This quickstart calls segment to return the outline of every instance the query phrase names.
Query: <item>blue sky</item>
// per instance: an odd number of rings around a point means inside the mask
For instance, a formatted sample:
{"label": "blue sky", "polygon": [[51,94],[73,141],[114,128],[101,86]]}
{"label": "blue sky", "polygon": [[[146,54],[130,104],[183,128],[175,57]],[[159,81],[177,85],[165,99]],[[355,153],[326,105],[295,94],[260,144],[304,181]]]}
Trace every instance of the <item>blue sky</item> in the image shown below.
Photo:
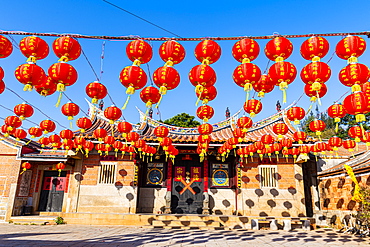
{"label": "blue sky", "polygon": [[[270,35],[277,33],[283,35],[345,32],[357,32],[369,30],[369,1],[181,1],[125,1],[111,0],[111,2],[182,37],[217,37]],[[100,0],[28,1],[16,1],[4,0],[2,6],[3,11],[0,16],[1,30],[55,33],[71,33],[91,35],[123,36],[134,35],[145,37],[172,37],[174,36]],[[218,96],[208,104],[215,109],[215,116],[209,121],[213,123],[223,120],[226,107],[233,113],[241,108],[245,99],[244,91],[232,81],[232,73],[239,64],[231,55],[231,48],[236,41],[218,41],[223,51],[220,60],[212,65],[217,74],[217,81],[215,85],[218,91]],[[180,42],[186,48],[186,59],[175,67],[181,74],[180,87],[167,93],[160,106],[161,118],[166,119],[184,111],[194,116],[197,108],[194,88],[188,80],[188,73],[191,68],[199,63],[194,56],[194,49],[198,42]],[[35,92],[22,92],[23,85],[14,78],[14,71],[18,65],[25,63],[26,58],[15,48],[13,54],[7,58],[0,60],[0,65],[5,71],[5,82],[7,86],[18,93],[45,113],[65,126],[69,126],[67,119],[54,105],[57,100],[57,94],[43,98]],[[107,87],[115,103],[121,108],[126,98],[125,89],[118,80],[119,73],[125,66],[132,65],[124,52],[128,41],[106,41],[102,81]],[[69,62],[78,70],[79,78],[76,84],[67,89],[66,94],[86,112],[87,108],[85,86],[96,79],[85,58],[81,56],[78,60]],[[332,69],[332,77],[327,83],[328,93],[322,100],[323,105],[320,110],[324,110],[349,89],[338,82],[338,73],[347,63],[335,55],[329,64]],[[79,39],[83,49],[95,70],[100,74],[102,40]],[[276,101],[281,99],[281,92],[276,87],[272,93],[267,94],[263,100],[263,111],[255,117],[255,121],[267,117],[275,112]],[[135,123],[139,121],[139,116],[135,108],[137,106],[144,111],[146,105],[139,99],[139,92],[136,92],[123,114],[128,121]],[[297,66],[298,73],[308,62],[299,55],[299,48],[305,38],[291,39],[294,46],[293,55],[286,60]],[[303,92],[304,84],[298,76],[288,89],[288,104],[298,99]],[[6,90],[0,97],[0,104],[11,109],[23,101]],[[149,67],[151,72],[164,64],[158,54],[158,49],[162,42],[152,42],[154,55]],[[260,55],[254,62],[264,71],[269,61],[262,51],[268,40],[258,40],[261,50]],[[58,60],[52,51],[47,58],[37,63],[46,70]],[[335,46],[342,37],[327,38],[330,44],[330,51],[322,61],[327,62],[333,54]],[[47,118],[37,110],[30,120],[37,123]],[[364,55],[358,61],[369,66],[370,54],[369,46]],[[304,95],[298,104],[307,109],[309,105],[309,98]],[[0,116],[4,118],[12,113],[0,107]],[[55,38],[48,37],[45,40],[50,46]],[[35,124],[24,122],[23,127],[27,129]],[[18,44],[23,36],[14,36],[13,37]],[[105,98],[105,108],[113,103]],[[159,119],[156,109],[153,118]],[[148,73],[147,66],[141,66]],[[81,111],[78,117],[85,116]],[[62,104],[68,101],[65,97]],[[63,128],[59,127],[58,132]]]}

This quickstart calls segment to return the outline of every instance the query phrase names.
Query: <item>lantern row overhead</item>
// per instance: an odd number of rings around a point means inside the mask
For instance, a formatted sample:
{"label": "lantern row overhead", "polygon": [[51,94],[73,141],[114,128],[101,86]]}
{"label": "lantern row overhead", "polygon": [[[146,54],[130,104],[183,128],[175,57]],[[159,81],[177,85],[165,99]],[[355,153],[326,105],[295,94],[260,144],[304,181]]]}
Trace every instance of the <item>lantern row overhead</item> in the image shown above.
{"label": "lantern row overhead", "polygon": [[[292,140],[284,138],[288,128],[284,123],[277,123],[272,127],[277,138],[265,134],[260,141],[237,151],[242,157],[251,156],[256,152],[262,155],[280,154],[297,156],[299,153],[318,152],[337,148],[342,145],[348,149],[353,149],[360,140],[370,144],[370,134],[363,129],[362,122],[366,120],[363,114],[370,111],[369,98],[370,86],[368,81],[370,72],[366,65],[356,62],[366,49],[366,42],[358,36],[349,36],[337,43],[336,52],[341,59],[347,59],[349,64],[340,71],[339,78],[342,84],[352,87],[353,93],[345,98],[344,104],[335,104],[328,108],[328,114],[337,122],[347,113],[355,116],[360,126],[352,126],[347,134],[356,140],[343,140],[337,137],[330,138],[328,143],[320,142],[310,148],[303,146],[298,149],[292,148]],[[261,101],[250,97],[250,90],[254,89],[260,98],[277,86],[283,91],[283,102],[286,101],[286,89],[295,79],[297,72],[293,64],[285,60],[291,55],[293,48],[292,43],[284,37],[276,37],[267,43],[265,50],[266,57],[275,62],[270,68],[267,75],[262,75],[258,66],[251,63],[259,54],[259,44],[251,39],[243,39],[235,43],[232,52],[234,58],[241,63],[234,71],[233,76],[234,82],[246,91],[245,111],[252,117],[263,109]],[[79,58],[81,48],[77,41],[69,37],[58,38],[53,44],[53,50],[60,60],[49,68],[47,77],[41,67],[36,65],[37,60],[45,58],[49,52],[49,48],[45,41],[36,37],[26,37],[20,43],[21,51],[27,58],[27,64],[21,65],[15,70],[16,78],[25,85],[25,90],[30,90],[34,87],[39,94],[46,96],[59,91],[58,105],[65,87],[73,84],[77,79],[77,71],[66,62]],[[153,54],[151,46],[143,40],[136,40],[129,43],[125,52],[133,64],[121,70],[120,81],[126,88],[127,98],[124,109],[135,90],[142,89],[139,96],[149,109],[154,105],[158,105],[165,94],[179,85],[180,76],[173,66],[181,62],[185,56],[185,49],[177,42],[172,40],[164,42],[158,51],[165,64],[153,73],[153,79],[159,90],[153,86],[145,87],[148,77],[139,65],[150,62]],[[221,54],[221,47],[214,40],[202,40],[195,49],[195,56],[200,63],[189,71],[189,80],[194,85],[198,103],[202,100],[202,104],[197,111],[197,116],[203,120],[203,124],[199,126],[199,139],[198,152],[202,160],[206,156],[213,131],[212,125],[207,123],[214,113],[213,108],[207,104],[216,97],[217,91],[214,85],[216,81],[216,74],[210,65],[218,60]],[[122,115],[122,110],[114,105],[104,109],[104,115],[113,127],[111,136],[103,129],[97,129],[93,134],[101,143],[94,145],[100,154],[112,150],[132,153],[137,151],[140,156],[153,155],[157,151],[146,144],[127,122],[117,122]],[[305,92],[312,102],[320,103],[320,99],[328,91],[324,83],[331,77],[331,71],[328,65],[319,60],[328,53],[329,43],[323,37],[311,37],[302,44],[300,52],[303,58],[312,61],[303,68],[300,75],[305,84]],[[83,150],[87,154],[95,147],[81,136],[75,136],[71,130],[63,130],[57,135],[43,136],[38,141],[43,145],[50,145],[55,148]],[[33,115],[33,108],[26,104],[19,104],[14,109],[15,116],[7,117],[1,129],[5,136],[13,135],[19,139],[24,139],[28,134],[20,128],[24,119]],[[245,134],[252,125],[252,118],[242,117],[237,120],[238,128],[233,131],[233,136],[218,150],[224,157],[240,143],[244,141]],[[154,132],[167,157],[173,159],[179,152],[172,144],[168,129],[160,125]],[[96,103],[107,95],[107,88],[99,82],[92,82],[86,88],[87,95],[92,98],[92,103]],[[36,127],[30,128],[28,132],[32,137],[39,137],[55,130],[56,126],[52,120],[44,120]],[[305,117],[305,110],[295,105],[286,112],[287,118],[296,124]],[[73,101],[62,106],[62,113],[72,120],[79,112],[79,108]],[[0,53],[2,58],[9,56],[13,49],[10,41],[0,36]],[[326,126],[323,121],[316,119],[308,127],[320,137]],[[75,122],[82,132],[92,124],[89,118],[80,118]],[[307,139],[306,133],[298,131],[294,135],[294,141],[300,143]],[[115,123],[125,142],[115,139],[114,134]],[[0,79],[4,78],[4,71],[0,69]],[[1,79],[0,94],[5,86]]]}

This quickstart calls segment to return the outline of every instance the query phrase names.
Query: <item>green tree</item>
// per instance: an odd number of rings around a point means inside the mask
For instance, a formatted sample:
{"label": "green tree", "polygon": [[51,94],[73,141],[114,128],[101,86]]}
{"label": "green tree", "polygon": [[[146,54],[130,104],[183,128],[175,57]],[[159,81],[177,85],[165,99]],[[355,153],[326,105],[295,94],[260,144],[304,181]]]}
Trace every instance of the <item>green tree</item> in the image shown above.
{"label": "green tree", "polygon": [[165,124],[181,127],[195,127],[200,125],[201,123],[195,120],[194,121],[195,117],[190,115],[186,113],[182,113],[175,115],[175,116],[164,121]]}

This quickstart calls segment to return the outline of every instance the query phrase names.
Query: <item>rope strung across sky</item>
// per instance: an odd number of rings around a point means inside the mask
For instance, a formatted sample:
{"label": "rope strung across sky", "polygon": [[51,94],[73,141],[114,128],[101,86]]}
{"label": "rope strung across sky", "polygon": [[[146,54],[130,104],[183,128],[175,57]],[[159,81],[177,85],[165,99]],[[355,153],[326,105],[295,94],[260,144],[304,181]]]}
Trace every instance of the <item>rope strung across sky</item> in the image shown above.
{"label": "rope strung across sky", "polygon": [[69,36],[75,38],[93,39],[110,40],[137,40],[139,39],[151,41],[165,41],[169,40],[184,41],[201,41],[205,39],[225,41],[228,40],[239,40],[244,38],[259,39],[272,39],[278,36],[282,36],[286,38],[297,38],[317,36],[336,36],[359,35],[365,35],[370,39],[370,31],[357,32],[339,33],[309,34],[287,35],[283,35],[277,34],[266,36],[248,36],[226,37],[205,37],[191,38],[171,37],[173,38],[165,37],[156,38],[154,37],[143,37],[130,35],[128,36],[97,36],[77,34],[67,34],[45,33],[28,32],[20,31],[8,31],[0,30],[0,34],[9,35],[21,35],[25,36],[32,35],[38,36],[59,37]]}

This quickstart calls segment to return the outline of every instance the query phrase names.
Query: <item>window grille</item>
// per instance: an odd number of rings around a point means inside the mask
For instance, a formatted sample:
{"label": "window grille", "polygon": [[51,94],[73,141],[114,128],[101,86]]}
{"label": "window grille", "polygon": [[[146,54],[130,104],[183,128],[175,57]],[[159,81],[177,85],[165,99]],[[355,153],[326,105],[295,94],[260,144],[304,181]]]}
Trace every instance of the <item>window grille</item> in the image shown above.
{"label": "window grille", "polygon": [[101,184],[114,184],[115,182],[116,168],[116,164],[115,164],[112,162],[101,162],[100,170],[99,175],[99,179],[98,183]]}
{"label": "window grille", "polygon": [[277,187],[277,181],[275,177],[276,177],[277,171],[277,166],[273,166],[269,165],[269,166],[264,165],[260,165],[259,168],[260,180],[261,188],[266,187]]}

